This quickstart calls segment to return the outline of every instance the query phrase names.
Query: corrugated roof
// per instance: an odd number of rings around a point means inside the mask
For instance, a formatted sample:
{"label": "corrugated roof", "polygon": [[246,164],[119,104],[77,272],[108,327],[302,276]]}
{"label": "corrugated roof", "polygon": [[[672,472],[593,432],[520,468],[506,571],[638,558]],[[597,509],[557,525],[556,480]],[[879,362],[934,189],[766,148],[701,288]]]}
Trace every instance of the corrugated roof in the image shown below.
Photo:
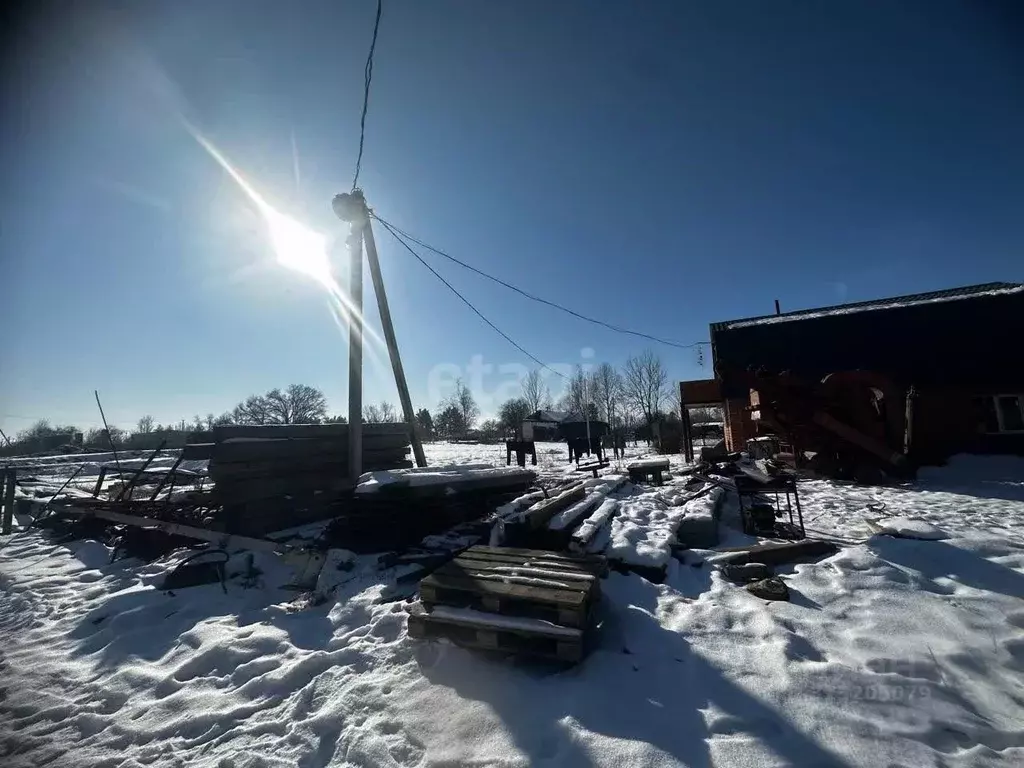
{"label": "corrugated roof", "polygon": [[880,299],[812,309],[801,310],[774,315],[769,315],[719,322],[711,324],[712,333],[718,331],[749,326],[769,324],[883,309],[891,309],[928,303],[962,300],[995,295],[1019,293],[1024,292],[1024,283],[995,282],[926,293]]}

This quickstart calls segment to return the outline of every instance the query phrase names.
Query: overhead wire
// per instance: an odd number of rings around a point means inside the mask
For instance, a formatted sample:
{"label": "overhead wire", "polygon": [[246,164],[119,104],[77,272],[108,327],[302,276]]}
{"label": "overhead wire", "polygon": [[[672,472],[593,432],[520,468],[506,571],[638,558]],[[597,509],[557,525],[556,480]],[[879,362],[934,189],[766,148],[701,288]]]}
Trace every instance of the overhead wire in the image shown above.
{"label": "overhead wire", "polygon": [[520,345],[491,321],[471,302],[425,260],[404,238],[393,226],[378,217],[375,217],[388,232],[425,267],[446,286],[489,326],[513,346],[538,365],[562,378],[568,378],[563,374],[547,365]]}
{"label": "overhead wire", "polygon": [[458,265],[505,287],[529,299],[557,309],[580,319],[620,333],[636,336],[666,345],[682,349],[690,349],[709,344],[709,342],[697,342],[686,344],[664,339],[642,332],[618,326],[583,314],[555,302],[545,299],[495,276],[459,259],[440,249],[425,242],[371,212],[371,216],[385,226],[392,228],[410,241]]}
{"label": "overhead wire", "polygon": [[372,78],[375,49],[377,41],[382,11],[382,0],[378,0],[375,20],[371,42],[364,70],[364,90],[363,103],[360,122],[360,134],[357,158],[352,185],[353,192],[357,187],[364,149],[366,121]]}

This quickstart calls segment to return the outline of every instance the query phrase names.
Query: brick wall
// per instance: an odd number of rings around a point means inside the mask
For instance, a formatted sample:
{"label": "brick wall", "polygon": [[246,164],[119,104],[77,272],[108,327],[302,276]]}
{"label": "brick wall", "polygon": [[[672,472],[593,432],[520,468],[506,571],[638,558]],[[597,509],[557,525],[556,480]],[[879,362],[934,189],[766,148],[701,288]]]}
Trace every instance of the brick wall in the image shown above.
{"label": "brick wall", "polygon": [[725,437],[726,447],[730,452],[744,450],[747,439],[756,436],[756,428],[747,409],[750,400],[741,398],[725,400]]}

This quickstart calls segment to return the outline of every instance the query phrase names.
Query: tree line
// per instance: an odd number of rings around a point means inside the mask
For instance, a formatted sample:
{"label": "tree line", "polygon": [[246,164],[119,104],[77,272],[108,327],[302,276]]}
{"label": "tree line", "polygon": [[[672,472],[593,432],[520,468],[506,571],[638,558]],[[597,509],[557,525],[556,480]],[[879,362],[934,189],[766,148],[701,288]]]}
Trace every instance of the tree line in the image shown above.
{"label": "tree line", "polygon": [[[603,362],[587,372],[578,365],[567,381],[562,395],[555,401],[540,369],[531,371],[521,382],[521,394],[501,404],[495,417],[479,422],[480,410],[468,386],[460,378],[451,394],[437,405],[434,415],[424,407],[415,413],[422,439],[466,439],[495,440],[514,434],[528,416],[541,410],[559,410],[581,418],[607,422],[614,428],[632,434],[649,433],[653,424],[679,416],[679,395],[658,355],[649,350],[626,360],[621,369]],[[245,398],[230,411],[217,415],[210,413],[172,424],[158,424],[151,415],[142,416],[131,430],[110,425],[109,430],[91,429],[84,431],[72,425],[53,425],[45,418],[18,433],[10,446],[4,446],[3,454],[42,452],[77,447],[106,450],[111,445],[128,448],[154,448],[163,439],[169,448],[184,445],[190,433],[208,431],[222,424],[267,425],[306,423],[347,423],[345,416],[329,414],[327,401],[321,389],[303,384],[293,384],[284,389],[277,388]],[[386,401],[364,405],[363,422],[398,422],[402,417],[394,405]],[[719,417],[710,409],[696,409],[690,414],[695,423],[714,421]]]}

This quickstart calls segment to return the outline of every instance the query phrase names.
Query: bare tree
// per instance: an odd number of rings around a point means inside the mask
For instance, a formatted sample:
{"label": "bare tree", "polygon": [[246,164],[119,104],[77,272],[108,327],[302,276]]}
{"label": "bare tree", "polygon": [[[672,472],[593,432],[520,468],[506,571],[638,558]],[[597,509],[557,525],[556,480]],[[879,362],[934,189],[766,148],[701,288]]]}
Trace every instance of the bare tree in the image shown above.
{"label": "bare tree", "polygon": [[475,421],[479,415],[479,409],[471,392],[462,379],[456,380],[455,390],[445,403],[445,405],[454,406],[459,412],[465,429],[471,429]]}
{"label": "bare tree", "polygon": [[546,408],[550,408],[551,398],[550,392],[547,386],[544,382],[539,370],[535,369],[528,374],[524,379],[522,383],[522,387],[523,397],[529,405],[530,413]]}
{"label": "bare tree", "polygon": [[[232,418],[236,424],[249,425],[263,425],[271,423],[265,398],[258,395],[252,395],[234,407]],[[184,421],[179,428],[184,432]]]}
{"label": "bare tree", "polygon": [[363,407],[363,421],[367,423],[392,423],[397,422],[397,414],[394,405],[384,401],[379,404],[369,404]]}
{"label": "bare tree", "polygon": [[612,365],[608,363],[602,363],[592,374],[591,379],[594,392],[592,396],[598,406],[600,417],[609,423],[614,423],[617,415],[621,417],[621,405],[623,393],[623,385],[622,378]]}
{"label": "bare tree", "polygon": [[145,415],[138,420],[136,428],[136,432],[140,434],[151,434],[154,430],[154,418],[150,415]]}
{"label": "bare tree", "polygon": [[689,413],[691,424],[723,423],[724,419],[723,408],[714,406],[703,406],[701,407],[690,407]]}
{"label": "bare tree", "polygon": [[645,420],[649,424],[655,420],[667,395],[668,376],[660,359],[651,350],[645,350],[640,356],[628,358],[622,372],[624,397]]}
{"label": "bare tree", "polygon": [[307,385],[292,384],[283,392],[277,388],[271,390],[264,395],[253,395],[237,405],[232,414],[233,422],[240,424],[253,424],[257,425],[278,424],[322,423],[326,417],[326,398],[319,389]]}

